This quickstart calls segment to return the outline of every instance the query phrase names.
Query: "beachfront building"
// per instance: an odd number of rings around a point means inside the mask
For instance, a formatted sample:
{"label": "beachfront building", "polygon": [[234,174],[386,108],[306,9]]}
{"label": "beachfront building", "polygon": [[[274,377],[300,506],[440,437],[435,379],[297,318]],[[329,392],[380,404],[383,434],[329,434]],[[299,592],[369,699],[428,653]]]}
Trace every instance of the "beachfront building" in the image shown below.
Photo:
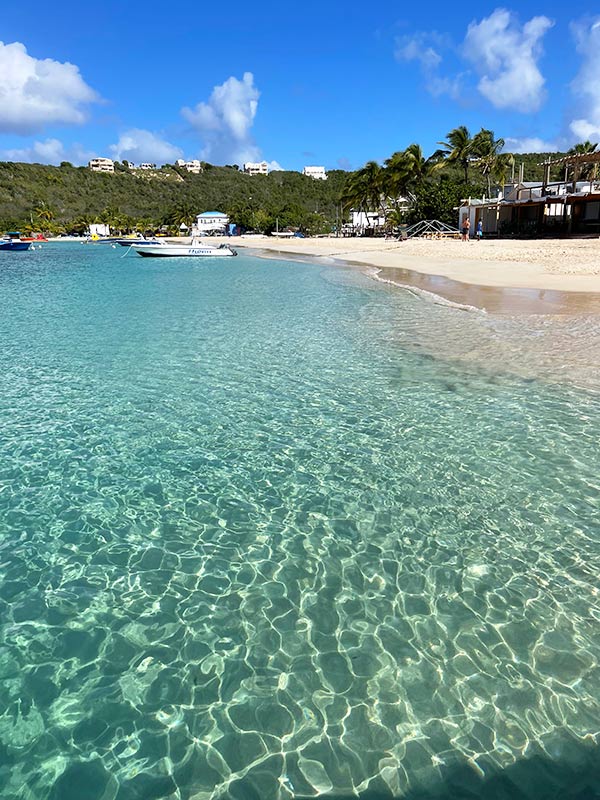
{"label": "beachfront building", "polygon": [[367,211],[363,209],[350,209],[350,221],[344,225],[342,229],[345,235],[381,234],[388,225],[388,218],[391,212],[408,212],[410,208],[410,199],[401,196],[396,198],[393,202],[386,202],[385,198],[381,197],[381,207],[375,211]]}
{"label": "beachfront building", "polygon": [[375,230],[380,230],[384,228],[386,222],[386,218],[380,211],[368,212],[361,210],[350,210],[350,221],[351,229],[354,233],[359,235],[363,233],[368,229]]}
{"label": "beachfront building", "polygon": [[268,175],[269,171],[267,161],[263,161],[258,163],[250,162],[244,163],[243,168],[244,173],[251,175]]}
{"label": "beachfront building", "polygon": [[99,172],[114,173],[114,161],[111,159],[102,157],[98,157],[90,160],[88,164],[89,169],[93,171]]}
{"label": "beachfront building", "polygon": [[[471,222],[471,236],[476,229],[478,221],[482,218],[484,234],[540,236],[547,235],[600,234],[600,151],[581,154],[573,154],[540,163],[545,168],[543,181],[529,182],[524,181],[522,171],[518,182],[506,185],[497,200],[462,200],[459,210],[459,229],[467,215]],[[565,176],[563,181],[550,181],[550,169],[555,166],[565,167]]]}
{"label": "beachfront building", "polygon": [[305,166],[303,169],[302,174],[311,178],[321,180],[327,180],[327,176],[324,166]]}
{"label": "beachfront building", "polygon": [[110,228],[108,224],[102,223],[90,223],[88,228],[87,235],[94,238],[105,237],[110,236]]}
{"label": "beachfront building", "polygon": [[458,210],[458,230],[462,230],[465,222],[468,219],[470,223],[470,234],[473,238],[477,230],[477,225],[481,219],[482,222],[483,235],[497,235],[498,231],[498,220],[499,216],[498,212],[499,204],[503,198],[501,194],[496,198],[469,198],[461,201],[461,205],[456,210]]}
{"label": "beachfront building", "polygon": [[156,169],[156,164],[154,163],[141,163],[138,168],[138,169],[147,171],[148,170]]}
{"label": "beachfront building", "polygon": [[217,211],[208,211],[201,214],[197,215],[196,221],[192,227],[192,236],[210,235],[216,233],[224,233],[229,223],[229,219],[228,215]]}

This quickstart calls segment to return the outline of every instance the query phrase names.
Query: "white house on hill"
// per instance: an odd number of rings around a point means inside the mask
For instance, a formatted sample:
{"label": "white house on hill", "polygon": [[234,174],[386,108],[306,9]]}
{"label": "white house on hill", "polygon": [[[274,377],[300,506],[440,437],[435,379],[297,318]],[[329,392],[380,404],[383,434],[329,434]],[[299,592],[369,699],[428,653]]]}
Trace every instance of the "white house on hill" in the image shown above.
{"label": "white house on hill", "polygon": [[88,165],[90,170],[98,172],[107,172],[114,173],[114,161],[111,159],[102,157],[98,157],[90,160]]}
{"label": "white house on hill", "polygon": [[269,171],[267,161],[257,163],[249,162],[244,163],[243,167],[243,171],[248,174],[253,175],[267,175]]}
{"label": "white house on hill", "polygon": [[177,159],[175,163],[178,167],[184,168],[191,173],[198,174],[202,172],[202,166],[200,160],[195,159],[186,162],[184,159]]}
{"label": "white house on hill", "polygon": [[327,180],[327,175],[323,166],[304,166],[302,174],[309,177],[314,179]]}

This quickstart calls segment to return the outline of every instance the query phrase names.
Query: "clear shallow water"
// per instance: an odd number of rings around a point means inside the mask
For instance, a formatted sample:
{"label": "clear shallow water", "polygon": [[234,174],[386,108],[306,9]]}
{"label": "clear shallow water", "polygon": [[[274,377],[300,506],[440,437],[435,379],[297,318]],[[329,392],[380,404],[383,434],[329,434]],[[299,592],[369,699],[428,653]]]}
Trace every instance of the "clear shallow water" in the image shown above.
{"label": "clear shallow water", "polygon": [[[501,321],[426,303],[405,292],[383,290],[351,271],[241,257],[224,263],[149,263],[114,250],[73,244],[3,259],[0,275],[0,798],[191,798],[392,797],[551,797],[598,789],[596,740],[600,726],[599,466],[600,402],[593,380],[584,390],[559,379],[554,356],[531,360],[531,342],[545,339],[548,321]],[[579,330],[562,320],[559,335]]]}

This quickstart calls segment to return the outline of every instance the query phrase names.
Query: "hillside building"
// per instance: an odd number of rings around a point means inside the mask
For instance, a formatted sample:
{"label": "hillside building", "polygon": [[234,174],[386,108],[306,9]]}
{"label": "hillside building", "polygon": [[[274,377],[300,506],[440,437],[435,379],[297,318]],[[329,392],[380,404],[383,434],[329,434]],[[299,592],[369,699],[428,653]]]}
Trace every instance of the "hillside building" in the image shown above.
{"label": "hillside building", "polygon": [[244,163],[243,167],[243,171],[247,174],[254,175],[268,175],[269,171],[267,161],[263,161],[258,163],[248,162]]}
{"label": "hillside building", "polygon": [[302,174],[311,178],[321,180],[327,180],[327,176],[324,166],[305,166],[303,169]]}
{"label": "hillside building", "polygon": [[98,157],[90,160],[88,164],[89,169],[93,171],[100,172],[114,173],[114,161],[111,159],[102,157]]}
{"label": "hillside building", "polygon": [[202,169],[202,165],[200,160],[194,160],[186,161],[183,159],[177,159],[175,163],[179,168],[185,168],[188,172],[196,174],[200,174],[203,170]]}

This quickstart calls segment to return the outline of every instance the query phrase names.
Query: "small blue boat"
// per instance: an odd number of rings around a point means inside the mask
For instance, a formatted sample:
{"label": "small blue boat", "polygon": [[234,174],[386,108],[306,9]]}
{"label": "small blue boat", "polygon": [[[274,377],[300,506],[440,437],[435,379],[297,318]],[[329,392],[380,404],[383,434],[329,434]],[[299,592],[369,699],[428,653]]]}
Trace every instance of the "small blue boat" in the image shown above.
{"label": "small blue boat", "polygon": [[24,251],[29,249],[32,243],[29,241],[22,241],[20,238],[20,232],[9,232],[0,239],[0,251]]}

